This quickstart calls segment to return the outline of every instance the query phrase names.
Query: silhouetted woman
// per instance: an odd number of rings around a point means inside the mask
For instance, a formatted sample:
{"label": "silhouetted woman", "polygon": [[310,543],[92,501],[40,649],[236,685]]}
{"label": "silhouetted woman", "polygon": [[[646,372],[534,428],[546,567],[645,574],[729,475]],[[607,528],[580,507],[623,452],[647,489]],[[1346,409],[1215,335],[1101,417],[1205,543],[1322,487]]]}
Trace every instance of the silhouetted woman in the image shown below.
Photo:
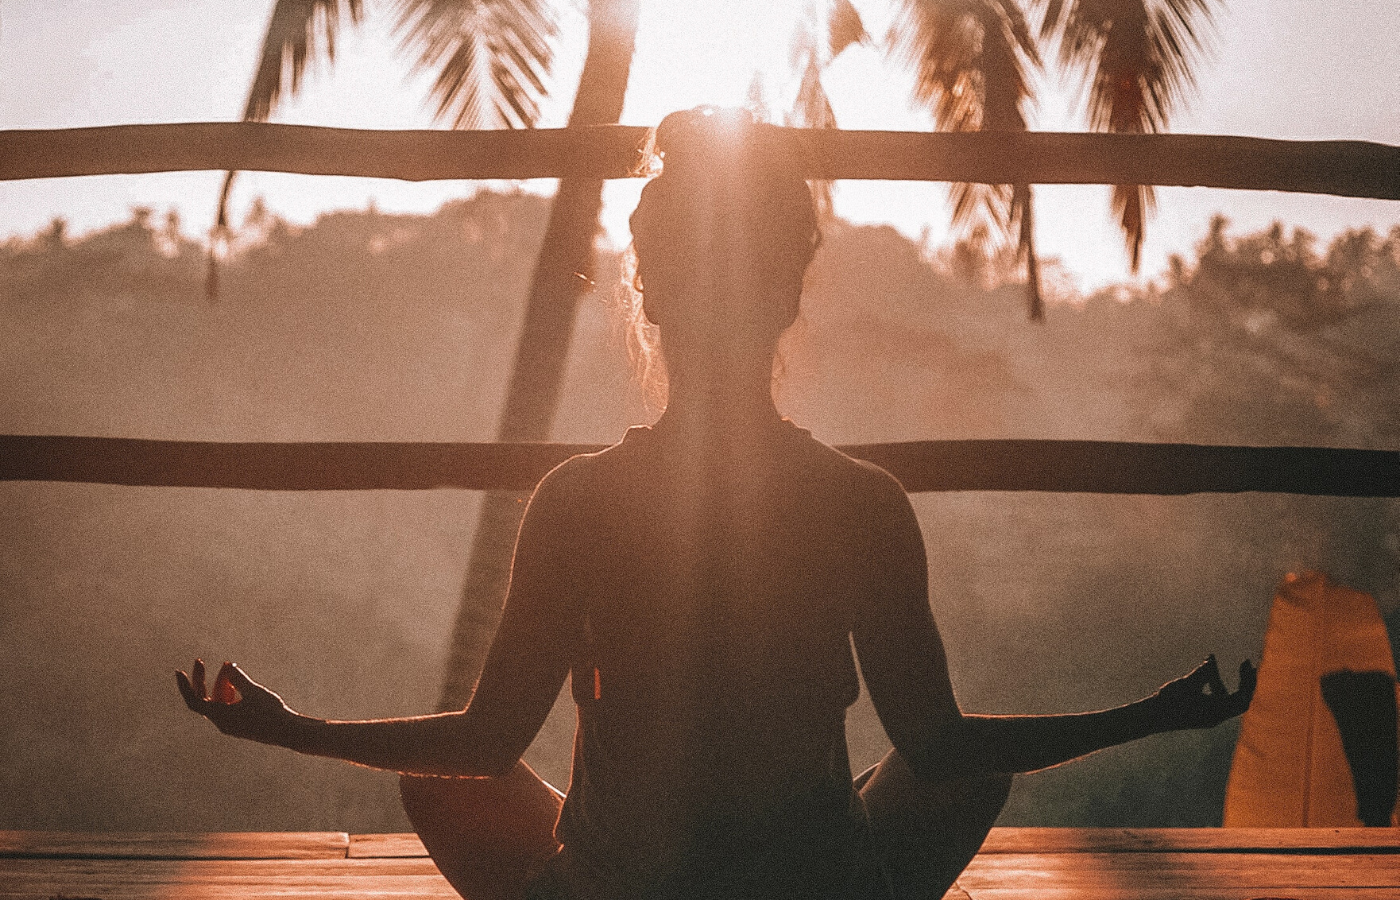
{"label": "silhouetted woman", "polygon": [[[797,315],[804,273],[819,241],[811,194],[766,127],[704,109],[669,116],[657,132],[665,169],[647,185],[631,220],[645,317],[659,328],[669,392],[665,413],[652,428],[632,428],[616,447],[562,463],[538,485],[521,526],[506,606],[473,698],[462,712],[380,721],[331,722],[300,715],[234,667],[228,670],[238,703],[222,681],[206,699],[202,665],[178,680],[188,704],[229,734],[416,776],[479,776],[474,778],[405,777],[404,802],[428,849],[454,886],[469,898],[813,898],[940,897],[979,847],[1007,797],[1011,774],[1049,767],[1111,745],[1171,729],[1208,727],[1244,711],[1253,687],[1253,667],[1243,665],[1240,692],[1228,694],[1212,660],[1145,699],[1112,710],[1065,716],[974,716],[959,711],[928,600],[925,549],[915,515],[900,485],[884,471],[828,448],[776,413],[770,392],[775,345]],[[563,800],[520,761],[568,677],[578,709],[572,780]],[[858,696],[857,664],[894,751],[853,783],[845,739],[845,711]]]}

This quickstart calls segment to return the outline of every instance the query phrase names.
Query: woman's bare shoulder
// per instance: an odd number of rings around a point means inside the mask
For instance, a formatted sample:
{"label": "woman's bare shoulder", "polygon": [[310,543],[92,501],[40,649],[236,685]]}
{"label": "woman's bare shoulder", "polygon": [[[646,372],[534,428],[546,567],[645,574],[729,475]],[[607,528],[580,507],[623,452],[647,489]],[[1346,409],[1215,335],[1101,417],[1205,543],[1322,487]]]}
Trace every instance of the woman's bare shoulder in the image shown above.
{"label": "woman's bare shoulder", "polygon": [[819,447],[827,465],[858,494],[876,503],[908,506],[907,494],[898,480],[889,472],[875,463],[853,457],[834,447],[813,439],[812,443]]}
{"label": "woman's bare shoulder", "polygon": [[635,428],[630,430],[624,440],[599,451],[573,456],[556,465],[537,484],[531,499],[531,506],[550,506],[572,503],[600,490],[606,492],[628,468],[627,447],[629,441],[634,439]]}

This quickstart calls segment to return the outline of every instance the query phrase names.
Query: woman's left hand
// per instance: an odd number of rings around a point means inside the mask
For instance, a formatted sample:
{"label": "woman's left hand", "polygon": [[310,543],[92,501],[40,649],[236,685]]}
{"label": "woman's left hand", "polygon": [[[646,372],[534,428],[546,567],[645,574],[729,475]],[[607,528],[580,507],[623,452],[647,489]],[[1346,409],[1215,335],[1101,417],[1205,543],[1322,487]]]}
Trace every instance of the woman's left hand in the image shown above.
{"label": "woman's left hand", "polygon": [[1215,656],[1211,654],[1205,661],[1190,673],[1163,686],[1153,697],[1159,708],[1163,730],[1210,728],[1245,712],[1250,705],[1257,682],[1257,670],[1250,660],[1242,662],[1239,671],[1239,688],[1232,694],[1224,685]]}
{"label": "woman's left hand", "polygon": [[182,671],[176,671],[177,685],[186,704],[191,710],[207,718],[223,733],[263,743],[285,745],[295,714],[277,694],[254,681],[233,663],[225,662],[216,677],[212,697],[206,691],[204,662],[196,658],[191,676]]}

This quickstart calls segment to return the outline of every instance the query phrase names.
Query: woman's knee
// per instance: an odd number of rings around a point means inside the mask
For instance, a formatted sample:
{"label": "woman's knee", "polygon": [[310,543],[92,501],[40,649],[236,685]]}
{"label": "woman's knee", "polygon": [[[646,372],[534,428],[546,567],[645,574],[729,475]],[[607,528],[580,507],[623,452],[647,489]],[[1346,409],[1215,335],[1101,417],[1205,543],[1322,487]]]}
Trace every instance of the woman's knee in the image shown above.
{"label": "woman's knee", "polygon": [[879,855],[896,898],[941,898],[978,851],[1009,797],[1012,776],[995,775],[936,782],[919,778],[897,752],[892,750],[864,780],[860,790]]}
{"label": "woman's knee", "polygon": [[496,778],[444,778],[403,775],[399,784],[405,812],[428,852],[451,885],[468,900],[504,900],[523,896],[525,881],[558,849],[552,833],[562,804],[562,796],[521,762],[510,774]]}
{"label": "woman's knee", "polygon": [[857,787],[872,817],[921,820],[929,818],[948,822],[948,814],[956,812],[955,821],[969,826],[990,828],[1007,800],[1013,780],[1011,775],[985,775],[942,781],[927,780],[915,774],[898,750],[891,750],[872,771],[862,775]]}

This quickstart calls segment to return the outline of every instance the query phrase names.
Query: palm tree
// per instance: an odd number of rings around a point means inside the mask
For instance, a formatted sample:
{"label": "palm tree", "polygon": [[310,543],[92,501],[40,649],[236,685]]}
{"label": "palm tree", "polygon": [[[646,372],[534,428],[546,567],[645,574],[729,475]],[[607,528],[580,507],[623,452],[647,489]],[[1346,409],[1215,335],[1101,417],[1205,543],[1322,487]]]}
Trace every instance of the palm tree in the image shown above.
{"label": "palm tree", "polygon": [[[437,116],[459,127],[533,127],[537,122],[559,34],[557,10],[549,0],[395,0],[404,49],[416,53],[415,67],[438,71],[433,87]],[[564,179],[559,185],[534,273],[497,435],[499,441],[547,441],[558,404],[578,300],[593,280],[593,248],[604,185],[600,180]],[[491,492],[483,500],[439,703],[441,709],[460,707],[469,694],[504,593],[514,538],[523,505],[515,493]],[[296,93],[308,61],[320,57],[333,61],[336,34],[343,18],[356,25],[363,17],[363,0],[276,0],[243,118],[265,122],[283,96]],[[620,119],[635,43],[639,0],[595,0],[588,4],[588,50],[569,120],[569,126],[613,124]],[[215,235],[226,234],[228,196],[235,173],[227,173],[220,198]]]}
{"label": "palm tree", "polygon": [[[914,71],[914,102],[931,110],[937,129],[949,131],[1026,131],[1025,109],[1032,96],[1026,70],[1041,65],[1036,44],[1022,9],[1012,0],[902,0],[898,17],[889,36],[889,50]],[[967,233],[974,248],[985,253],[992,234],[1017,234],[1017,255],[1028,267],[1029,318],[1038,322],[1044,318],[1033,232],[1032,193],[1029,185],[954,184],[951,190],[953,226]]]}
{"label": "palm tree", "polygon": [[[1216,0],[1068,0],[1035,0],[1046,5],[1041,31],[1042,38],[1058,38],[1061,65],[1088,81],[1088,120],[1092,130],[1116,133],[1155,133],[1167,130],[1170,117],[1194,83],[1192,67],[1203,47],[1203,39],[1212,19]],[[1124,233],[1133,273],[1138,272],[1147,216],[1155,205],[1152,186],[1121,185],[1113,187],[1111,204]]]}
{"label": "palm tree", "polygon": [[[1088,119],[1092,130],[1116,133],[1151,133],[1165,130],[1170,115],[1192,82],[1192,69],[1216,0],[1029,0],[1025,5],[1009,0],[900,0],[899,14],[888,38],[889,51],[913,70],[915,102],[931,111],[939,130],[966,131],[984,130],[1025,131],[1025,111],[1032,98],[1027,72],[1041,65],[1036,38],[1028,25],[1028,15],[1043,8],[1039,39],[1058,43],[1060,64],[1071,77],[1088,81]],[[1027,263],[1030,318],[1043,320],[1033,229],[1032,193],[1029,185],[953,185],[953,225],[968,234],[973,247],[985,251],[993,235],[1016,235],[1018,256]],[[1151,186],[1115,186],[1111,201],[1127,243],[1132,271],[1138,270],[1146,220],[1154,202]]]}

